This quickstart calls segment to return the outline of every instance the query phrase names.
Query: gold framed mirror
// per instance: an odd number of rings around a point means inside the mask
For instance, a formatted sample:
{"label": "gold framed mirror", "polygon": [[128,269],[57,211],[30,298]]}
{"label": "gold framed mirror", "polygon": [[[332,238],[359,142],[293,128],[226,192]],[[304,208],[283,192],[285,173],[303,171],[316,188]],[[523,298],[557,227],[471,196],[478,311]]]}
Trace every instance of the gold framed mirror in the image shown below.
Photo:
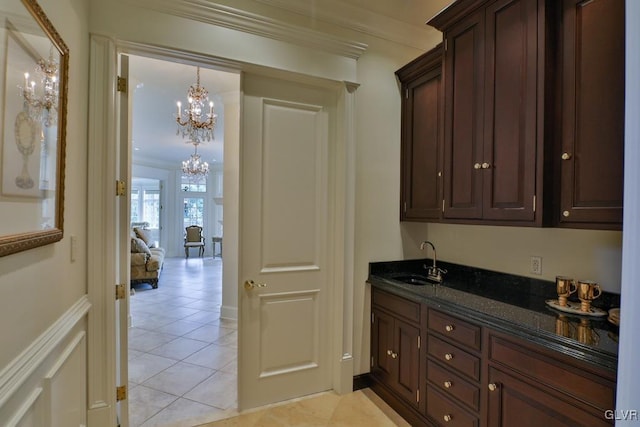
{"label": "gold framed mirror", "polygon": [[2,105],[0,117],[1,128],[0,141],[0,257],[59,241],[63,236],[66,117],[68,83],[69,49],[35,0],[6,0],[0,7],[0,101]]}

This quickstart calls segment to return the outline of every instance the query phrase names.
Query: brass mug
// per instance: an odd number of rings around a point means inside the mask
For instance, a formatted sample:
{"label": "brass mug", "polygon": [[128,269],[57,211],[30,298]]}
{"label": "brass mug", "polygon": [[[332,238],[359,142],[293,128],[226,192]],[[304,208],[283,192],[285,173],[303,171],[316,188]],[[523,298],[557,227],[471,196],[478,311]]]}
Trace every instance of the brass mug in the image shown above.
{"label": "brass mug", "polygon": [[577,287],[575,280],[571,278],[563,276],[556,276],[556,284],[558,296],[558,304],[561,306],[567,306],[567,299],[570,295],[576,291]]}
{"label": "brass mug", "polygon": [[578,281],[577,289],[578,297],[581,302],[581,311],[586,312],[590,311],[590,306],[591,302],[599,297],[602,293],[600,286],[596,282],[590,281]]}

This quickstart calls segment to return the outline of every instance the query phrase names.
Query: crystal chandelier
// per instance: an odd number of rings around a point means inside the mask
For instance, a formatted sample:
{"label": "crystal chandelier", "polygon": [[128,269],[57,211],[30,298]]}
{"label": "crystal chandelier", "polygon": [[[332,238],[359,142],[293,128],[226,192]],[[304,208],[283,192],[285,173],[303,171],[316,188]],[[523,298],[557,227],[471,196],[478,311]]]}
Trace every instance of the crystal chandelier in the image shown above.
{"label": "crystal chandelier", "polygon": [[24,73],[24,87],[21,88],[25,106],[25,111],[35,120],[40,121],[44,119],[45,126],[49,127],[57,123],[57,118],[59,85],[58,70],[58,64],[53,58],[53,50],[52,48],[48,59],[41,58],[37,63],[35,72],[40,78],[42,88],[42,94],[40,97],[36,92],[37,83],[33,80],[29,81],[29,73]]}
{"label": "crystal chandelier", "polygon": [[[177,114],[176,118],[177,126],[177,135],[181,134],[183,138],[187,138],[196,145],[204,141],[210,141],[213,137],[213,132],[217,116],[214,112],[214,102],[208,102],[208,91],[204,87],[200,86],[200,68],[197,66],[197,80],[195,85],[191,85],[188,91],[188,108],[182,109],[182,103],[177,101]],[[208,103],[209,113],[205,113],[206,103]]]}
{"label": "crystal chandelier", "polygon": [[195,150],[194,154],[192,154],[188,160],[182,162],[182,175],[197,180],[203,179],[207,177],[209,170],[209,165],[206,161],[202,161],[200,156],[197,152],[198,144],[194,144]]}

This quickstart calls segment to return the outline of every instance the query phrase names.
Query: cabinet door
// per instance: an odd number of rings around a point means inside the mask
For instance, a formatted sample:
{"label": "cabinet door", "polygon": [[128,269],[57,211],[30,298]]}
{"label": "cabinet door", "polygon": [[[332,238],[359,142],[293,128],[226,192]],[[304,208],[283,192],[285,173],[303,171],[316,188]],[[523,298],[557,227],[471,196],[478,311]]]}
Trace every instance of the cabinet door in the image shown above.
{"label": "cabinet door", "polygon": [[389,315],[373,308],[373,318],[371,335],[372,366],[371,368],[372,374],[376,376],[384,383],[391,384],[394,378],[394,359],[390,356],[394,349],[394,319]]}
{"label": "cabinet door", "polygon": [[566,401],[547,392],[542,384],[535,386],[520,380],[506,372],[490,367],[489,374],[488,409],[488,427],[508,427],[512,426],[529,427],[564,427],[587,426],[591,427],[610,426],[611,422],[607,421],[602,414],[598,417],[577,406],[573,406]]}
{"label": "cabinet door", "polygon": [[536,189],[537,103],[537,0],[499,0],[487,7],[485,45],[486,52],[485,69],[484,126],[484,140],[481,172],[483,179],[483,218],[493,220],[512,220],[531,221],[535,220],[534,199]]}
{"label": "cabinet door", "polygon": [[440,129],[441,111],[441,69],[437,68],[417,79],[406,84],[403,105],[402,158],[403,202],[401,220],[436,220],[440,219],[442,194],[441,185],[441,163],[442,149]]}
{"label": "cabinet door", "polygon": [[603,228],[620,227],[622,220],[623,181],[625,64],[625,21],[624,2],[620,0],[599,0],[595,1],[563,0],[562,43],[563,80],[562,85],[562,137],[561,190],[560,224],[583,223],[601,224]]}
{"label": "cabinet door", "polygon": [[396,375],[393,382],[394,388],[408,401],[418,405],[418,390],[420,381],[419,368],[419,347],[420,333],[419,329],[401,321],[395,319],[395,340],[396,340],[394,361],[397,367]]}
{"label": "cabinet door", "polygon": [[482,217],[482,170],[473,167],[483,163],[482,143],[484,66],[484,13],[479,12],[472,15],[447,31],[444,72],[445,86],[445,156],[444,167],[446,176],[444,182],[444,218],[478,219]]}

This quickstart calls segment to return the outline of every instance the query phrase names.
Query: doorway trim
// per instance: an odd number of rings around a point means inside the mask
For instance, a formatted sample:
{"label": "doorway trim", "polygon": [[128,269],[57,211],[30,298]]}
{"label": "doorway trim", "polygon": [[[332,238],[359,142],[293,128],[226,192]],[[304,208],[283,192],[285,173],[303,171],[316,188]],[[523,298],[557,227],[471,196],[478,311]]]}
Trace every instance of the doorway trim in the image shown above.
{"label": "doorway trim", "polygon": [[[89,425],[116,425],[116,339],[114,303],[114,287],[118,279],[115,274],[117,262],[116,236],[129,221],[117,222],[117,203],[114,189],[116,180],[120,178],[116,169],[119,144],[117,133],[118,115],[116,99],[117,61],[119,53],[131,54],[236,72],[248,71],[269,76],[277,76],[335,90],[337,110],[335,156],[333,216],[334,220],[331,252],[333,256],[333,284],[331,296],[334,324],[332,335],[331,359],[335,362],[332,368],[333,375],[332,388],[339,393],[351,392],[353,387],[353,313],[355,225],[355,94],[358,84],[350,82],[342,82],[249,64],[186,51],[117,40],[92,33],[90,40],[88,166],[93,178],[88,184],[88,292],[92,307],[88,319],[88,385],[87,396]],[[240,231],[231,229],[224,234],[237,237]]]}

